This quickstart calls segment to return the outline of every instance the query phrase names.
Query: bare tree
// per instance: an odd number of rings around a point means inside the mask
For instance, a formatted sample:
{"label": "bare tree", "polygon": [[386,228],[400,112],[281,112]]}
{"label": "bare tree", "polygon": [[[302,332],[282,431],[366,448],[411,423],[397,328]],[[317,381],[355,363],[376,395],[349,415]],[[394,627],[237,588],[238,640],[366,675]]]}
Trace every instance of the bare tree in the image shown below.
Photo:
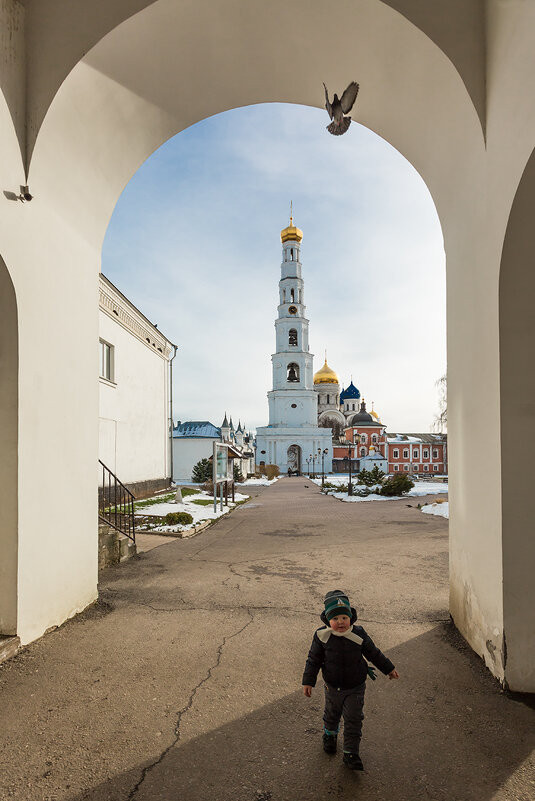
{"label": "bare tree", "polygon": [[438,433],[447,433],[447,374],[444,374],[435,382],[438,392],[439,397],[438,402],[439,410],[437,415],[435,415],[433,426],[433,430]]}

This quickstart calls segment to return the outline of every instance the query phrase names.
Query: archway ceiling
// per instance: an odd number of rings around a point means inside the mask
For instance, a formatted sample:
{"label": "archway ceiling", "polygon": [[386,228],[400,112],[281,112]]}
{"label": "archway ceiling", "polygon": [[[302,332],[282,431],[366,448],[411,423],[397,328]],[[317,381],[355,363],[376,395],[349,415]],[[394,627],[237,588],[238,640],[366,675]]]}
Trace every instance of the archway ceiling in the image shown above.
{"label": "archway ceiling", "polygon": [[[19,92],[6,92],[22,151],[29,163],[42,122],[62,82],[81,59],[107,34],[129,18],[153,5],[166,6],[179,26],[182,16],[190,15],[192,2],[172,0],[93,0],[88,4],[86,0],[25,0],[26,98],[22,98]],[[241,38],[241,44],[254,58],[256,48],[273,48],[278,58],[284,60],[285,51],[279,45],[288,36],[289,47],[299,47],[328,29],[332,33],[323,37],[322,50],[331,53],[335,62],[340,54],[339,36],[350,31],[357,32],[362,25],[361,13],[369,3],[362,0],[339,0],[327,7],[323,0],[297,0],[286,2],[277,10],[276,5],[259,0],[215,2],[193,3],[199,14],[199,37],[216,32],[223,41],[235,29],[247,31]],[[374,0],[375,5],[386,5],[398,12],[420,29],[447,55],[461,76],[484,128],[485,103],[485,0],[395,0]],[[143,57],[160,46],[151,29],[150,15],[143,22]],[[25,100],[25,113],[21,115],[20,106]]]}
{"label": "archway ceiling", "polygon": [[[322,0],[294,3],[295,23],[289,20],[288,0],[273,0],[269,4],[244,0],[229,0],[214,6],[192,0],[160,0],[112,30],[76,65],[57,93],[41,127],[33,157],[30,184],[44,197],[50,187],[49,201],[75,226],[86,225],[85,237],[95,243],[101,239],[120,192],[143,161],[168,138],[204,118],[235,107],[265,102],[284,102],[323,107],[323,80],[333,92],[342,90],[350,79],[358,79],[362,85],[354,118],[387,139],[405,155],[422,174],[432,193],[437,180],[451,183],[452,165],[459,170],[461,182],[470,178],[461,166],[466,142],[482,152],[484,143],[478,116],[464,86],[450,60],[416,27],[379,0],[342,0],[328,9]],[[84,188],[83,195],[72,180],[73,173]]]}

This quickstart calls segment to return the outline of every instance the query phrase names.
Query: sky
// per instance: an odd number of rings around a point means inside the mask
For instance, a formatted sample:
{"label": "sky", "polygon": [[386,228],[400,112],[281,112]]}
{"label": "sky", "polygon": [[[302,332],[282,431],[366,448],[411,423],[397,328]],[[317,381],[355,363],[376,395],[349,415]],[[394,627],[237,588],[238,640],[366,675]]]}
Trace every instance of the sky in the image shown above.
{"label": "sky", "polygon": [[336,371],[343,387],[352,379],[371,409],[371,402],[390,432],[430,432],[438,407],[437,379],[446,371],[445,259],[440,223],[428,189],[412,165],[384,139],[354,121],[344,136],[333,137],[326,130],[327,112],[297,105],[264,104],[229,111],[202,121],[169,140],[148,159],[127,184],[112,215],[103,246],[102,271],[179,349],[173,365],[174,420],[208,420],[219,426],[226,412],[251,430],[268,422],[267,392],[271,389],[271,355],[274,351],[281,255],[280,231],[289,223],[290,200],[293,204],[294,223],[304,232],[301,250],[305,299],[315,371],[323,365],[325,350],[329,366]]}

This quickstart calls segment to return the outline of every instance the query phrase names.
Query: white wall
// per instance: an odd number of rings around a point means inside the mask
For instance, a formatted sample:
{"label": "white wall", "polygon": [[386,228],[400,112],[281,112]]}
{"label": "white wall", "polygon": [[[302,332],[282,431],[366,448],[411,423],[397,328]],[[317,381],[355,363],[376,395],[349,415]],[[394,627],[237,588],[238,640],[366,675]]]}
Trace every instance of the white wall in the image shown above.
{"label": "white wall", "polygon": [[168,385],[169,361],[153,347],[141,341],[101,309],[99,313],[99,337],[114,346],[114,368],[113,383],[99,378],[99,458],[125,483],[169,477]]}
{"label": "white wall", "polygon": [[217,438],[201,437],[196,438],[176,437],[173,440],[173,481],[191,481],[192,471],[194,465],[203,458],[209,458],[213,452],[213,442],[218,440]]}

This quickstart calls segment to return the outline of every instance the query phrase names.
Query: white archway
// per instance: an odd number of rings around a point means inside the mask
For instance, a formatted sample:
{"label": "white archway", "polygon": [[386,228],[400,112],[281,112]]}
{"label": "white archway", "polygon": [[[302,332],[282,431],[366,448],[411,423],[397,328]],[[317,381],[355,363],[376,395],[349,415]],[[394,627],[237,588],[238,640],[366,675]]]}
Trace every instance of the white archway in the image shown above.
{"label": "white archway", "polygon": [[[79,0],[58,0],[50,14],[32,4],[27,12],[27,80],[19,82],[14,104],[27,84],[26,114],[13,114],[21,142],[27,130],[26,161],[32,156],[28,179],[36,199],[28,209],[14,204],[2,217],[3,246],[17,295],[20,327],[21,415],[19,420],[22,492],[29,492],[32,380],[48,375],[44,398],[49,430],[38,428],[39,453],[53,447],[55,431],[62,430],[65,451],[75,455],[77,494],[66,502],[65,517],[83,518],[74,547],[70,531],[59,529],[48,496],[52,487],[46,474],[21,526],[29,535],[39,521],[44,543],[64,554],[64,573],[76,565],[74,587],[59,600],[50,597],[57,576],[38,575],[28,591],[21,618],[26,640],[82,607],[94,594],[96,571],[89,555],[96,550],[96,516],[91,515],[92,460],[96,460],[96,392],[93,388],[92,338],[96,343],[96,284],[102,238],[119,194],[137,168],[163,141],[204,117],[242,105],[274,101],[322,106],[321,82],[340,87],[356,76],[362,85],[356,119],[392,143],[420,172],[434,199],[443,229],[447,258],[450,461],[452,611],[464,635],[500,679],[508,681],[504,651],[504,609],[495,592],[503,580],[502,477],[498,284],[502,247],[511,204],[535,138],[535,105],[532,98],[534,13],[528,4],[506,4],[491,0],[483,10],[480,2],[443,3],[440,15],[427,15],[408,0],[354,0],[327,7],[321,0],[252,4],[246,0],[136,3],[134,7],[123,0],[111,0],[82,31]],[[515,689],[535,689],[535,677],[525,672]],[[53,453],[55,476],[69,474],[62,461]],[[474,469],[475,453],[486,471],[484,483]],[[69,384],[53,360],[69,366]],[[40,601],[40,616],[30,622],[33,606]],[[46,456],[38,464],[44,475]]]}

